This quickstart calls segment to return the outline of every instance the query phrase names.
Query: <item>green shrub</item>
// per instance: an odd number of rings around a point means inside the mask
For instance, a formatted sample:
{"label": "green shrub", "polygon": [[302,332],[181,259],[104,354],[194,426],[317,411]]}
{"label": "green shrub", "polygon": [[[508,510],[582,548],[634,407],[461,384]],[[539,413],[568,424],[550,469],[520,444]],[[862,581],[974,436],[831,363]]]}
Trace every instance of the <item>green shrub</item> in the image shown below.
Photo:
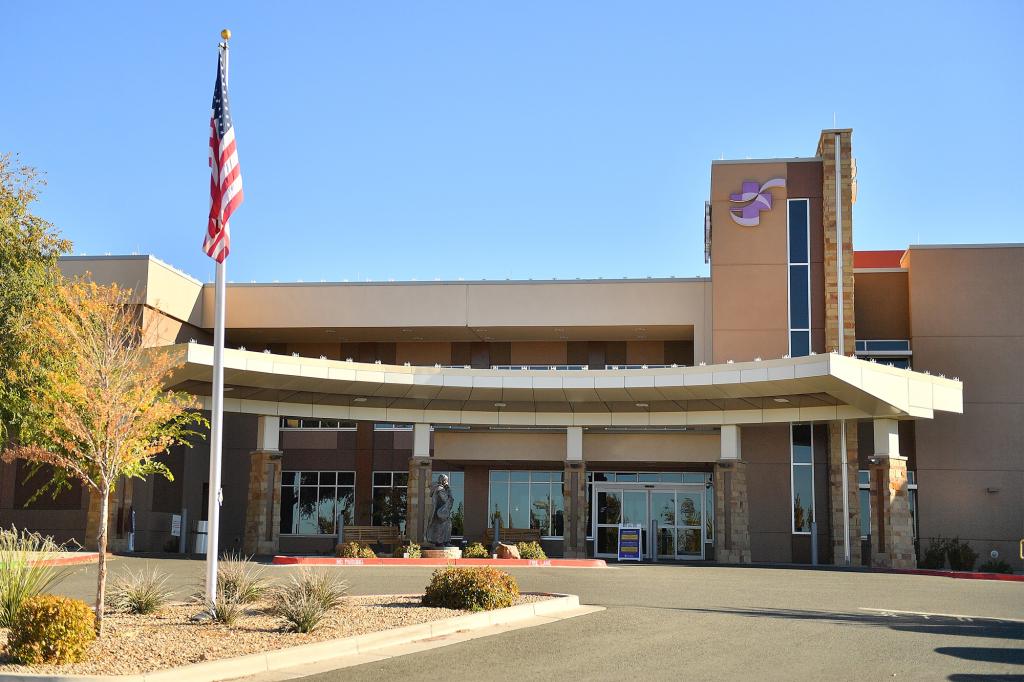
{"label": "green shrub", "polygon": [[952,570],[957,571],[972,571],[978,558],[977,552],[973,550],[967,542],[960,541],[959,538],[955,538],[947,544],[947,559]]}
{"label": "green shrub", "polygon": [[312,632],[329,611],[342,605],[348,590],[348,583],[329,573],[303,570],[297,574],[293,574],[291,580],[273,591],[271,612],[287,621],[291,630],[302,633]]}
{"label": "green shrub", "polygon": [[115,578],[107,597],[107,604],[114,610],[137,614],[148,614],[156,612],[165,605],[172,595],[171,591],[166,588],[167,577],[151,566],[136,573],[129,568]]}
{"label": "green shrub", "polygon": [[982,564],[978,569],[980,572],[991,573],[1013,574],[1013,570],[1012,566],[1004,560],[1000,559],[990,559]]}
{"label": "green shrub", "polygon": [[464,558],[488,558],[492,555],[487,548],[480,542],[474,542],[469,544],[463,554]]}
{"label": "green shrub", "polygon": [[919,562],[919,567],[925,569],[940,570],[945,568],[947,550],[949,542],[946,538],[940,536],[930,539],[929,545],[926,549],[923,556]]}
{"label": "green shrub", "polygon": [[73,569],[44,565],[38,562],[41,554],[52,554],[66,552],[65,548],[54,541],[51,537],[25,531],[19,531],[13,526],[9,529],[0,529],[0,628],[10,628],[25,601],[48,590],[68,575]]}
{"label": "green shrub", "polygon": [[26,664],[57,663],[73,663],[82,660],[88,646],[96,637],[96,620],[94,611],[83,601],[60,596],[47,594],[34,596],[24,602],[13,622],[8,637],[8,652],[11,657]]}
{"label": "green shrub", "polygon": [[403,548],[402,554],[408,554],[408,558],[422,558],[422,549],[420,545],[415,543],[410,543]]}
{"label": "green shrub", "polygon": [[264,567],[254,561],[249,557],[237,552],[230,552],[224,554],[218,563],[217,578],[217,585],[218,594],[223,593],[226,598],[237,604],[249,604],[258,600],[266,593],[268,586]]}
{"label": "green shrub", "polygon": [[376,558],[376,555],[372,548],[355,541],[351,541],[340,544],[336,548],[336,556],[343,558]]}
{"label": "green shrub", "polygon": [[519,587],[514,578],[506,573],[491,567],[449,567],[435,571],[422,599],[423,605],[453,609],[478,611],[504,608],[514,605],[519,596]]}
{"label": "green shrub", "polygon": [[541,545],[535,541],[529,542],[520,542],[516,545],[521,558],[526,559],[546,559],[548,558]]}

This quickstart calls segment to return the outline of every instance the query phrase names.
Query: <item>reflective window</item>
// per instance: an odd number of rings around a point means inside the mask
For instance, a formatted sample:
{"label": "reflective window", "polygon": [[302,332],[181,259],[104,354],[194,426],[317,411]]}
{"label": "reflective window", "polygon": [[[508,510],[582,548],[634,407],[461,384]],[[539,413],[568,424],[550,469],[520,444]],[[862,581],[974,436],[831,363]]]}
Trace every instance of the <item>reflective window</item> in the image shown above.
{"label": "reflective window", "polygon": [[302,418],[292,417],[280,417],[280,428],[287,430],[338,430],[351,431],[356,430],[356,422],[352,421],[332,419]]}
{"label": "reflective window", "polygon": [[809,199],[790,199],[788,203],[789,279],[789,305],[790,357],[802,357],[810,354],[810,329],[811,323],[810,304],[809,261]]}
{"label": "reflective window", "polygon": [[538,529],[543,537],[562,537],[564,529],[564,501],[562,487],[563,471],[504,471],[494,470],[489,473],[489,523],[493,523],[496,518],[500,520],[502,526],[507,528]]}
{"label": "reflective window", "polygon": [[374,471],[373,476],[373,483],[371,515],[371,523],[375,526],[397,526],[403,533],[405,527],[408,471]]}
{"label": "reflective window", "polygon": [[791,424],[791,492],[792,514],[792,533],[811,533],[811,525],[814,521],[813,440],[813,431],[810,424]]}
{"label": "reflective window", "polygon": [[280,533],[284,535],[337,535],[336,518],[343,513],[343,523],[348,524],[354,523],[354,509],[355,473],[350,471],[311,472],[287,471],[282,473]]}
{"label": "reflective window", "polygon": [[789,263],[809,263],[809,235],[808,214],[809,202],[805,199],[793,199],[788,202],[789,261]]}

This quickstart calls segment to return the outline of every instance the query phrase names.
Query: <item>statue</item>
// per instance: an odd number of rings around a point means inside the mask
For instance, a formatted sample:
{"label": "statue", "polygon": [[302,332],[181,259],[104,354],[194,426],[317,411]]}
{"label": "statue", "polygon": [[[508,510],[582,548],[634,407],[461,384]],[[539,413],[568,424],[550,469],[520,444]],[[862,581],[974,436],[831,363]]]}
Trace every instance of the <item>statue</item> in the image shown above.
{"label": "statue", "polygon": [[451,518],[454,500],[449,484],[449,478],[445,475],[441,475],[435,485],[431,486],[431,497],[433,504],[433,511],[426,525],[424,537],[425,541],[437,547],[443,547],[450,544],[452,524]]}

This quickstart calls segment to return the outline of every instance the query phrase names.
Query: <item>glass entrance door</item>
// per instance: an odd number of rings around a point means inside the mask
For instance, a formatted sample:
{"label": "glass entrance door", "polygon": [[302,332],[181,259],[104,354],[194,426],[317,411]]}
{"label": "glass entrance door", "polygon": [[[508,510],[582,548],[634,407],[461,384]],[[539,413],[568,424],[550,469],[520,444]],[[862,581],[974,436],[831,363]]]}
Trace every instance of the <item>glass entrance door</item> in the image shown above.
{"label": "glass entrance door", "polygon": [[[645,559],[650,559],[654,551],[661,560],[691,560],[704,558],[704,539],[705,499],[704,486],[667,484],[644,484],[610,483],[594,485],[593,495],[595,556],[609,558],[617,557],[618,528],[620,524],[634,524],[642,527],[642,544]],[[654,527],[652,521],[657,523],[654,537],[649,536]]]}

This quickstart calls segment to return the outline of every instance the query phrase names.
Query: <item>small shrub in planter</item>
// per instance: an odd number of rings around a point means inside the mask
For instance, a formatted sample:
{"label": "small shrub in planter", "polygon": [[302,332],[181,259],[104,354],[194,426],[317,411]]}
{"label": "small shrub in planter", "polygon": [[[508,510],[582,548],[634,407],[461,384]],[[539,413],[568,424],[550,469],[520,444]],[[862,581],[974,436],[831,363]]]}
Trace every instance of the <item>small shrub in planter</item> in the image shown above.
{"label": "small shrub in planter", "polygon": [[227,599],[236,604],[249,604],[258,600],[266,593],[268,585],[263,566],[253,561],[251,556],[248,557],[238,552],[230,552],[224,554],[218,563],[217,578],[217,586],[218,594],[223,593]]}
{"label": "small shrub in planter", "polygon": [[535,541],[529,542],[520,542],[516,545],[521,558],[526,559],[542,560],[548,558],[541,545]]}
{"label": "small shrub in planter", "polygon": [[513,606],[519,597],[519,587],[514,578],[507,573],[491,567],[450,567],[435,571],[422,599],[423,606],[428,606],[471,611],[490,610]]}
{"label": "small shrub in planter", "polygon": [[401,550],[400,556],[406,554],[408,555],[408,558],[422,558],[422,550],[420,545],[415,543],[410,543]]}
{"label": "small shrub in planter", "polygon": [[369,559],[376,558],[375,552],[369,546],[353,541],[340,544],[336,548],[336,556],[342,558],[360,558]]}
{"label": "small shrub in planter", "polygon": [[977,552],[973,550],[967,542],[960,541],[959,538],[955,538],[949,542],[947,548],[947,556],[951,569],[955,571],[972,571],[978,558]]}
{"label": "small shrub in planter", "polygon": [[487,548],[480,542],[474,542],[469,544],[463,554],[463,557],[468,558],[481,558],[485,559],[490,557],[492,555]]}
{"label": "small shrub in planter", "polygon": [[940,536],[931,539],[929,545],[926,549],[919,563],[920,568],[936,570],[942,570],[945,566],[946,558],[949,541],[945,538]]}
{"label": "small shrub in planter", "polygon": [[[234,624],[243,611],[242,605],[232,596],[228,596],[218,588],[217,599],[215,603],[210,601],[202,594],[196,595],[193,600],[202,605],[203,612],[215,622],[229,626]],[[201,616],[195,616],[193,620],[201,619]]]}
{"label": "small shrub in planter", "polygon": [[1012,574],[1013,570],[1012,566],[1004,560],[1000,559],[990,559],[982,564],[978,569],[980,572],[993,573]]}
{"label": "small shrub in planter", "polygon": [[287,621],[289,629],[296,632],[305,633],[313,631],[328,612],[342,605],[348,590],[348,583],[329,573],[304,570],[292,576],[289,582],[275,589],[273,593],[271,612]]}
{"label": "small shrub in planter", "polygon": [[26,600],[12,624],[8,637],[8,653],[14,658],[26,664],[56,663],[61,664],[78,662],[82,659],[88,646],[96,637],[96,621],[94,611],[83,601],[55,595],[46,594],[32,597]]}
{"label": "small shrub in planter", "polygon": [[68,575],[72,569],[42,564],[36,560],[40,554],[53,554],[66,551],[64,546],[58,544],[50,537],[11,527],[7,529],[0,528],[0,628],[10,628],[25,601],[48,590]]}
{"label": "small shrub in planter", "polygon": [[148,614],[156,612],[165,605],[172,595],[171,591],[166,588],[167,577],[151,566],[136,573],[129,568],[114,580],[107,599],[108,604],[113,610],[137,614]]}

